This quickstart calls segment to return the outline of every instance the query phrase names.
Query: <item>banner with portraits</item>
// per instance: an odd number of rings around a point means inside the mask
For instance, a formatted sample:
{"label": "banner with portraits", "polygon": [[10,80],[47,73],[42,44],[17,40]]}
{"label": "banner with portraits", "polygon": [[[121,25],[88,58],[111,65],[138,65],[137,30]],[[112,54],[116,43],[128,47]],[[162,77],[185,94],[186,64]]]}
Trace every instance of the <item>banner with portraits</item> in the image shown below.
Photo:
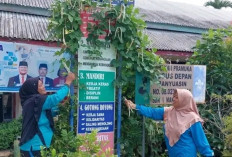
{"label": "banner with portraits", "polygon": [[39,77],[45,86],[47,91],[56,91],[59,87],[63,85],[65,81],[65,77],[67,73],[65,69],[60,66],[59,59],[66,56],[55,56],[55,52],[61,49],[57,47],[52,47],[37,45],[25,44],[21,43],[5,42],[0,42],[0,92],[18,92],[21,85],[28,79],[32,77]]}

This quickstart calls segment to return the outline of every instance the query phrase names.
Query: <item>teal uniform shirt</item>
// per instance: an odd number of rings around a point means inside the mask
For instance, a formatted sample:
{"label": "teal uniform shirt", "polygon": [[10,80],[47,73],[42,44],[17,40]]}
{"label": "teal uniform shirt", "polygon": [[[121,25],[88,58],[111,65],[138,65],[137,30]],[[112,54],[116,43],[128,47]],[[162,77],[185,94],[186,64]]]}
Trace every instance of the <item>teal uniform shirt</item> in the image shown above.
{"label": "teal uniform shirt", "polygon": [[[214,155],[213,151],[211,149],[200,122],[197,122],[194,124],[181,135],[179,140],[171,147],[169,144],[169,140],[165,134],[165,141],[168,151],[168,153],[169,157],[196,157],[197,155],[197,150],[201,155],[209,157]],[[148,117],[155,120],[163,120],[164,114],[164,108],[154,108],[137,105],[136,104],[136,108],[140,114],[146,117]],[[165,133],[165,128],[164,131]]]}
{"label": "teal uniform shirt", "polygon": [[[45,141],[46,147],[50,147],[53,134],[53,132],[50,126],[50,124],[48,119],[46,116],[46,110],[51,109],[52,109],[53,112],[53,109],[57,110],[57,105],[66,97],[69,91],[69,87],[66,85],[65,85],[54,94],[47,96],[47,97],[43,105],[41,114],[38,122],[39,128],[43,136]],[[31,151],[29,150],[35,151],[40,150],[40,146],[44,145],[42,143],[37,133],[33,138],[21,146],[20,147],[21,150],[26,151]],[[54,116],[54,111],[53,114]]]}

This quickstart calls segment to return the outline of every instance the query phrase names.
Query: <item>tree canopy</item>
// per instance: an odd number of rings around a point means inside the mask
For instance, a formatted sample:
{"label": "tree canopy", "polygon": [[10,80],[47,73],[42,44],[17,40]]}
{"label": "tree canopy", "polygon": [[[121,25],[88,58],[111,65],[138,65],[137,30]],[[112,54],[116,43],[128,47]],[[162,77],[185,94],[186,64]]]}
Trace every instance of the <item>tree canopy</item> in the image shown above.
{"label": "tree canopy", "polygon": [[[232,28],[227,29],[209,30],[207,33],[203,34],[202,39],[198,41],[194,49],[194,53],[190,60],[189,59],[190,64],[203,65],[207,65],[206,84],[206,102],[202,105],[198,105],[201,115],[205,121],[204,127],[211,147],[214,150],[215,156],[222,156],[223,150],[228,150],[229,147],[226,147],[225,143],[228,132],[223,131],[225,127],[223,120],[223,118],[227,117],[232,111],[231,105],[232,99],[231,91],[232,89],[232,72],[231,74],[232,64],[231,60],[232,52]],[[227,122],[231,120],[227,120]],[[228,124],[228,128],[230,127]]]}
{"label": "tree canopy", "polygon": [[226,7],[224,8],[228,7],[232,8],[232,2],[228,0],[212,0],[214,1],[209,1],[205,3],[205,6],[211,6],[215,8],[216,9],[220,9],[224,7]]}

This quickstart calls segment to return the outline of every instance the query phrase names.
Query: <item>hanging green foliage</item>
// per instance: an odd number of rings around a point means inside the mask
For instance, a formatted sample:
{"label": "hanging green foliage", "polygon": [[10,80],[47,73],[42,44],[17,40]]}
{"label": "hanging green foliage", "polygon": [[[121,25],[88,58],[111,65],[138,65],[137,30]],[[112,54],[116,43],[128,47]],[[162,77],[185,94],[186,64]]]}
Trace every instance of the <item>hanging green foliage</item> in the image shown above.
{"label": "hanging green foliage", "polygon": [[[146,24],[139,13],[139,9],[137,9],[132,6],[127,6],[126,2],[116,6],[111,5],[111,1],[109,0],[96,1],[88,0],[56,0],[52,8],[52,16],[51,16],[48,28],[52,39],[56,39],[61,45],[62,50],[56,53],[58,55],[65,53],[71,53],[72,71],[77,72],[78,66],[78,62],[77,58],[78,54],[78,49],[81,47],[87,47],[89,55],[101,56],[101,52],[100,49],[104,49],[106,45],[111,45],[116,51],[117,59],[111,61],[112,66],[116,68],[122,67],[121,75],[117,75],[115,82],[116,87],[123,87],[123,94],[132,99],[134,92],[135,75],[136,71],[141,73],[152,81],[158,83],[161,75],[166,69],[164,65],[164,60],[155,54],[156,49],[151,48],[149,39],[146,33]],[[141,126],[141,118],[135,116],[128,121],[123,121],[124,118],[128,118],[127,110],[123,110],[122,119],[122,136],[120,140],[122,153],[123,156],[137,156],[141,155],[141,128],[137,129]],[[157,137],[147,137],[150,139],[146,139],[146,143],[148,143],[148,151],[146,151],[146,155],[151,154],[157,156],[164,152],[164,148],[160,145],[163,139],[163,133],[158,131],[162,127],[155,124],[150,121],[147,121],[146,130],[149,130],[149,136],[154,136],[150,133],[156,133]],[[86,46],[81,40],[84,36],[81,30],[82,20],[82,13],[91,13],[91,17],[95,21],[92,23],[88,23],[87,28],[88,34]],[[104,35],[104,40],[98,39]],[[66,61],[69,65],[71,61]],[[129,127],[130,134],[127,133]],[[61,145],[57,142],[56,142],[57,146]]]}
{"label": "hanging green foliage", "polygon": [[[127,6],[123,3],[120,5],[115,6],[111,5],[110,1],[105,1],[97,2],[99,1],[76,0],[63,0],[65,1],[56,0],[52,8],[53,13],[48,28],[51,33],[51,37],[62,43],[62,50],[56,54],[63,54],[64,52],[69,53],[73,56],[76,55],[80,46],[87,46],[92,53],[96,55],[101,55],[99,49],[110,43],[122,57],[122,62],[118,58],[112,61],[112,65],[115,67],[123,66],[121,77],[116,80],[116,85],[122,86],[129,81],[134,80],[135,76],[135,70],[142,73],[153,81],[158,81],[160,75],[165,69],[164,65],[164,60],[157,55],[155,55],[156,49],[149,49],[150,45],[150,42],[145,30],[146,24],[139,13],[139,10],[132,6]],[[80,28],[82,23],[81,16],[81,12],[91,12],[91,16],[95,21],[96,24],[92,24],[88,23],[88,27],[87,29],[89,33],[87,38],[87,42],[92,44],[84,45],[80,42],[83,34]],[[73,57],[72,62],[74,69],[78,68],[77,58]],[[99,39],[99,36],[105,36],[105,40]]]}
{"label": "hanging green foliage", "polygon": [[223,152],[223,155],[226,156],[232,156],[232,112],[231,114],[223,119],[224,123],[225,123],[225,127],[224,132],[226,133],[225,148]]}

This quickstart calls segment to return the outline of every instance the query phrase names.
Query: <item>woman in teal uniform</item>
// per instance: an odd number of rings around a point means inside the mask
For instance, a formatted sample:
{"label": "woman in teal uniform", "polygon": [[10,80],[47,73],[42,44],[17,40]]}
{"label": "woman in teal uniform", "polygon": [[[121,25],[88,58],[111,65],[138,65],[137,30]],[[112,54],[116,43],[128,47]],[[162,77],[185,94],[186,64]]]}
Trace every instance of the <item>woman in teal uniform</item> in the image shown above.
{"label": "woman in teal uniform", "polygon": [[73,73],[69,73],[66,79],[65,85],[61,88],[54,94],[50,95],[47,95],[45,88],[43,84],[38,77],[26,80],[20,89],[19,93],[21,101],[22,109],[23,109],[22,114],[23,118],[22,131],[20,142],[21,157],[40,157],[40,147],[43,146],[49,148],[50,146],[53,134],[53,108],[56,108],[59,103],[66,97],[69,91],[69,87],[72,82],[75,78],[75,76]]}
{"label": "woman in teal uniform", "polygon": [[197,157],[197,151],[202,155],[207,157],[214,156],[214,152],[211,149],[202,127],[203,121],[199,114],[196,104],[190,91],[183,89],[175,89],[173,96],[173,106],[170,107],[156,108],[147,107],[135,104],[129,100],[125,100],[125,103],[129,109],[136,109],[142,115],[149,118],[156,120],[164,120],[165,123],[164,128],[165,136],[165,140],[168,151],[170,157]]}

